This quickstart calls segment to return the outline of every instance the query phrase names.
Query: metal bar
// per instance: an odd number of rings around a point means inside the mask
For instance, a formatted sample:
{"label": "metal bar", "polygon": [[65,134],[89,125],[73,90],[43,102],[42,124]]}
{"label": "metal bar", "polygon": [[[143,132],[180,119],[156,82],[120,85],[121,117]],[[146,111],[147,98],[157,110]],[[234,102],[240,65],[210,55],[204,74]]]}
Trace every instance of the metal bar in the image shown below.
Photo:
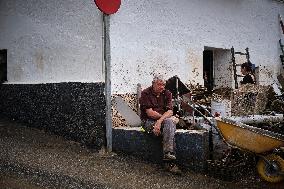
{"label": "metal bar", "polygon": [[142,88],[140,83],[138,83],[137,86],[137,113],[140,117],[141,113],[139,100],[141,96]]}
{"label": "metal bar", "polygon": [[194,104],[189,104],[191,103],[186,102],[192,109],[200,114],[205,120],[209,122],[209,125],[215,127],[213,128],[217,129],[213,122],[210,120],[202,113],[197,109],[194,107]]}
{"label": "metal bar", "polygon": [[110,20],[109,16],[105,14],[103,14],[104,34],[104,47],[105,73],[105,88],[106,108],[106,143],[107,151],[110,152],[112,151],[112,127],[111,108],[111,64],[110,45],[110,35],[109,37]]}
{"label": "metal bar", "polygon": [[250,59],[249,48],[248,47],[244,50],[246,50],[246,54],[247,62],[251,62],[249,61]]}
{"label": "metal bar", "polygon": [[237,75],[237,77],[245,77],[242,75]]}
{"label": "metal bar", "polygon": [[197,103],[194,104],[196,105],[206,111],[206,112],[209,116],[214,117],[214,115],[212,115],[212,113],[206,108],[205,108],[201,105]]}
{"label": "metal bar", "polygon": [[233,73],[235,85],[235,89],[238,89],[237,74],[236,67],[235,56],[235,52],[233,46],[231,49],[232,60],[233,66]]}
{"label": "metal bar", "polygon": [[177,105],[178,113],[182,113],[180,112],[181,110],[180,98],[179,91],[179,80],[177,76],[176,76],[175,80],[176,82],[176,86],[177,94],[176,92]]}

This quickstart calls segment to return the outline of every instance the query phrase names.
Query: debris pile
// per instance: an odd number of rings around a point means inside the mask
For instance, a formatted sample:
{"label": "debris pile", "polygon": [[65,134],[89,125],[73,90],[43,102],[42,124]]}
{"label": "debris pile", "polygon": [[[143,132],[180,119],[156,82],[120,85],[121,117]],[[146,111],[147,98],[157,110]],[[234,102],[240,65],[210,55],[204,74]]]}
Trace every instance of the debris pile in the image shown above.
{"label": "debris pile", "polygon": [[223,88],[214,89],[213,91],[213,95],[218,96],[220,97],[218,98],[225,99],[229,99],[230,101],[231,97],[232,94],[233,90],[234,89],[227,87],[221,87]]}
{"label": "debris pile", "polygon": [[278,134],[284,135],[284,124],[283,122],[271,123],[273,122],[269,122],[267,123],[263,123],[255,124],[252,126],[260,128],[264,130],[270,131],[276,133],[280,133]]}
{"label": "debris pile", "polygon": [[253,170],[254,170],[255,160],[251,154],[245,153],[244,152],[237,149],[231,149],[230,153],[227,156],[220,159],[210,160],[207,161],[207,170],[209,175],[213,177],[228,181],[237,180],[241,179],[246,176],[252,174]]}
{"label": "debris pile", "polygon": [[[138,112],[137,109],[138,105],[137,104],[137,94],[132,94],[129,93],[125,94],[118,94],[112,95],[112,102],[118,96],[122,97],[129,106],[133,111]],[[113,127],[126,127],[128,126],[125,119],[116,109],[113,105],[112,107],[112,119]]]}
{"label": "debris pile", "polygon": [[210,106],[211,101],[211,97],[212,93],[211,91],[207,91],[207,90],[204,86],[198,85],[188,84],[187,86],[191,91],[191,95],[195,98],[192,100],[197,103],[202,105],[209,106]]}
{"label": "debris pile", "polygon": [[238,89],[234,90],[231,98],[232,104],[232,115],[238,116],[247,115],[254,115],[263,114],[265,111],[266,105],[268,100],[267,99],[267,93],[270,87],[266,86],[257,85],[249,84],[245,84],[247,85],[243,85]]}
{"label": "debris pile", "polygon": [[[195,111],[193,114],[192,107],[188,104],[193,104],[198,105],[197,109],[206,116],[211,116],[207,113],[213,111],[213,101],[224,103],[226,110],[226,116],[236,116],[259,115],[268,114],[272,112],[283,114],[284,112],[284,100],[277,98],[275,93],[272,87],[266,86],[248,84],[240,86],[240,89],[234,89],[227,87],[217,88],[212,91],[208,91],[203,85],[183,84],[176,75],[167,81],[167,88],[172,91],[174,99],[174,105],[182,107],[178,111],[182,112],[179,117],[181,121],[179,127],[186,129],[197,129],[190,123],[194,123],[193,116],[202,116]],[[137,94],[121,94],[117,95],[113,95],[113,99],[116,96],[121,96],[133,111],[138,114]],[[113,106],[112,111],[112,121],[114,127],[127,126],[125,120]],[[265,124],[267,125],[260,124],[256,125],[257,127],[272,131],[279,133],[283,130],[283,123],[278,123],[277,126],[272,126],[275,124]],[[184,100],[179,101],[178,95]],[[176,88],[176,81],[178,81],[178,88]],[[229,114],[227,111],[228,107],[230,109]],[[203,111],[204,107],[207,111]]]}

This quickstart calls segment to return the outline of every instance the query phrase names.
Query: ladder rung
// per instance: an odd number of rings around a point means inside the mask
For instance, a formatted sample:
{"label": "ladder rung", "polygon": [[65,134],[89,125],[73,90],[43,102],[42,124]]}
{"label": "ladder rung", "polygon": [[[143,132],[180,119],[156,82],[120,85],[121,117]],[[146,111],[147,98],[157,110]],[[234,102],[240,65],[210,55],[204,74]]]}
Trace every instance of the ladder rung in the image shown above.
{"label": "ladder rung", "polygon": [[246,55],[248,54],[240,52],[235,52],[235,54]]}
{"label": "ladder rung", "polygon": [[237,77],[245,77],[242,75],[237,75]]}
{"label": "ladder rung", "polygon": [[241,64],[236,64],[232,66],[234,66],[235,67],[243,65]]}

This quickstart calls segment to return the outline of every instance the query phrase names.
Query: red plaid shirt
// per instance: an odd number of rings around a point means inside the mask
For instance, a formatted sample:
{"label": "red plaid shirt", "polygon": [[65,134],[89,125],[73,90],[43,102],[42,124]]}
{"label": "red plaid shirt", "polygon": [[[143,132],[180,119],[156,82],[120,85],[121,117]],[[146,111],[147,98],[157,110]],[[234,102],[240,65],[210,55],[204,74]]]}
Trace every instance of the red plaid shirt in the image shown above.
{"label": "red plaid shirt", "polygon": [[153,92],[153,90],[152,86],[142,91],[141,96],[139,100],[141,113],[141,118],[142,120],[151,119],[146,113],[146,110],[151,108],[155,111],[161,114],[163,114],[167,111],[169,110],[173,110],[172,99],[172,94],[170,91],[166,90],[158,96]]}

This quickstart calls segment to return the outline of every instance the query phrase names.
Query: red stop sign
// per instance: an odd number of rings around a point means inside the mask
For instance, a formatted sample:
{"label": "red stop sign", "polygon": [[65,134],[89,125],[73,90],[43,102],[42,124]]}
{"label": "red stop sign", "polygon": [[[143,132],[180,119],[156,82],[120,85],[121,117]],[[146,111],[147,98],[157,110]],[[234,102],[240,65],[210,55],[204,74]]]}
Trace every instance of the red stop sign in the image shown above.
{"label": "red stop sign", "polygon": [[121,4],[121,0],[94,0],[95,3],[99,9],[101,11],[106,14],[113,14],[117,12]]}

